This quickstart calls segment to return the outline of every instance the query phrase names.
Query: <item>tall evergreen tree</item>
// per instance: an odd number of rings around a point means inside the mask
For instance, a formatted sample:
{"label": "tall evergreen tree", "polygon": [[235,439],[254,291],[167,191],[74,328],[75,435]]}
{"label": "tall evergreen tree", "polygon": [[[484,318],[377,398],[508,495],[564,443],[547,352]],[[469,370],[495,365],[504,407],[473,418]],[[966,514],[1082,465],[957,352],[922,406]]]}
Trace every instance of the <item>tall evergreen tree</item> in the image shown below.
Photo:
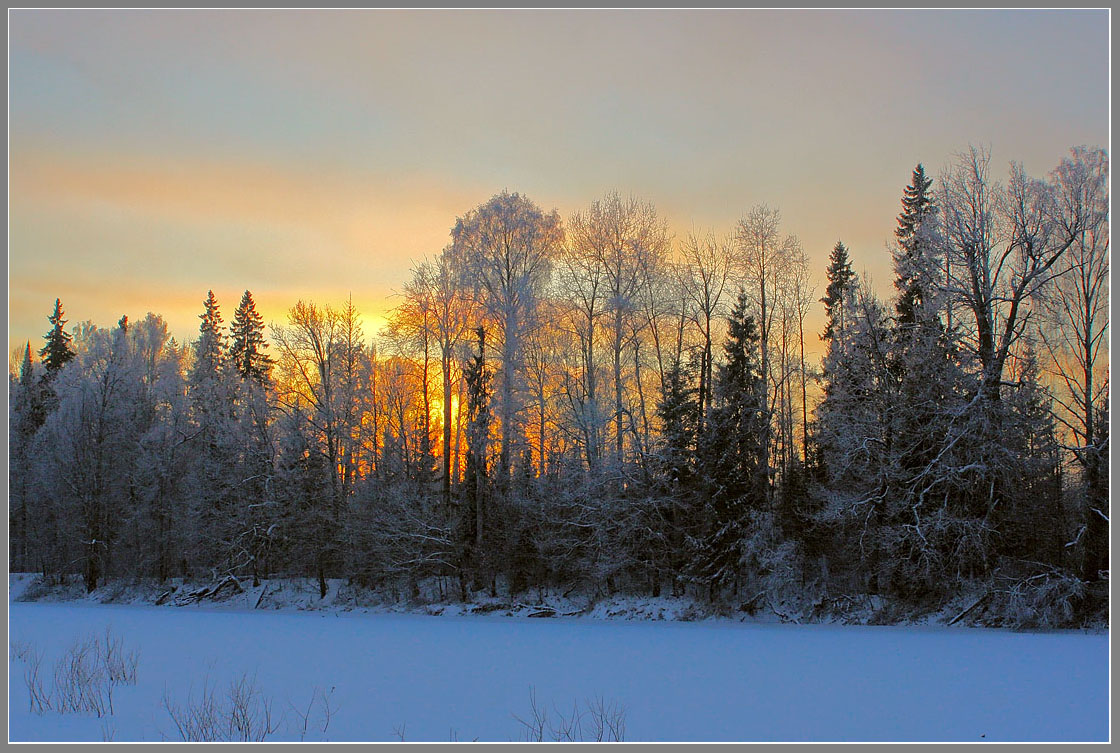
{"label": "tall evergreen tree", "polygon": [[39,352],[46,372],[46,378],[51,378],[68,362],[76,355],[70,345],[72,338],[71,334],[65,333],[64,326],[67,320],[63,319],[63,311],[60,300],[56,298],[54,310],[48,319],[52,326],[50,330],[44,337],[46,344]]}
{"label": "tall evergreen tree", "polygon": [[666,372],[663,394],[656,412],[662,423],[660,459],[664,481],[669,489],[687,488],[691,483],[694,469],[697,414],[696,405],[698,397],[696,389],[690,385],[686,366],[678,360],[673,362]]}
{"label": "tall evergreen tree", "polygon": [[192,455],[192,481],[196,488],[195,511],[199,540],[196,548],[215,573],[228,571],[238,552],[233,545],[244,489],[239,488],[237,457],[239,450],[233,386],[227,366],[224,328],[218,302],[212,291],[208,291],[200,318],[199,336],[194,345],[195,356],[188,375],[188,386],[193,419],[196,426],[197,451]]}
{"label": "tall evergreen tree", "polygon": [[762,444],[763,428],[768,420],[759,361],[759,335],[753,318],[747,313],[749,304],[745,293],[741,292],[728,321],[728,333],[724,348],[725,362],[719,366],[714,382],[715,405],[700,440],[697,453],[704,502],[698,548],[693,565],[695,574],[707,584],[713,594],[715,589],[736,583],[749,509],[762,509],[766,504],[767,475]]}
{"label": "tall evergreen tree", "polygon": [[1017,384],[1008,397],[1009,427],[1004,467],[1008,483],[1014,485],[1016,495],[1009,505],[997,507],[990,519],[1000,531],[1000,548],[1002,553],[1025,560],[1061,566],[1065,557],[1067,517],[1063,501],[1061,473],[1061,446],[1058,439],[1051,396],[1040,380],[1041,367],[1034,349],[1028,344],[1019,360]]}
{"label": "tall evergreen tree", "polygon": [[931,195],[932,179],[926,176],[923,165],[918,164],[913,171],[911,183],[905,187],[901,201],[902,207],[895,233],[898,245],[893,253],[896,273],[895,285],[899,293],[896,303],[896,311],[899,323],[904,326],[916,323],[921,316],[929,313],[927,304],[940,269],[939,249],[934,234],[937,209]]}
{"label": "tall evergreen tree", "polygon": [[[895,234],[897,242],[893,250],[896,295],[891,326],[883,400],[888,409],[883,448],[883,465],[879,476],[880,514],[876,521],[883,529],[884,559],[892,562],[891,584],[903,597],[947,587],[946,573],[955,555],[965,568],[967,542],[978,540],[971,513],[963,503],[966,472],[959,469],[967,464],[957,450],[966,444],[963,400],[968,388],[956,354],[954,335],[940,319],[945,293],[941,280],[942,248],[938,210],[930,190],[932,183],[920,164],[913,170],[910,184],[904,188]],[[985,555],[973,548],[980,560]]]}
{"label": "tall evergreen tree", "polygon": [[830,256],[830,264],[826,271],[828,283],[825,296],[819,300],[825,304],[827,321],[825,330],[821,337],[822,340],[831,341],[838,329],[843,329],[845,322],[845,312],[852,294],[855,277],[846,248],[839,239]]}
{"label": "tall evergreen tree", "polygon": [[25,347],[25,351],[20,366],[18,382],[22,388],[27,388],[31,386],[33,379],[33,366],[30,349],[29,340]]}
{"label": "tall evergreen tree", "polygon": [[32,479],[28,450],[35,433],[43,421],[41,393],[34,383],[33,367],[29,341],[26,345],[17,378],[9,381],[9,528],[10,535],[9,564],[11,571],[25,570],[28,565],[28,500]]}
{"label": "tall evergreen tree", "polygon": [[465,569],[478,567],[483,551],[486,515],[487,479],[487,451],[491,422],[490,398],[492,373],[486,362],[486,334],[483,326],[476,329],[479,350],[464,367],[463,373],[467,391],[467,425],[466,429],[467,447],[463,487],[465,500],[460,521],[460,541],[462,549],[460,567],[460,582],[462,594],[466,597]]}
{"label": "tall evergreen tree", "polygon": [[221,316],[218,303],[211,289],[204,301],[204,312],[198,316],[201,320],[198,340],[195,345],[195,359],[191,372],[191,381],[195,386],[217,378],[222,369],[225,350]]}
{"label": "tall evergreen tree", "polygon": [[938,451],[936,431],[938,416],[944,414],[953,396],[954,358],[949,337],[939,317],[943,293],[938,281],[941,261],[937,209],[929,192],[933,181],[927,177],[921,164],[913,170],[911,183],[904,189],[895,233],[897,240],[893,253],[896,295],[890,363],[897,387],[898,407],[893,413],[895,428],[888,440],[898,450],[897,467],[905,476],[903,484],[912,485],[910,475],[926,467]]}
{"label": "tall evergreen tree", "polygon": [[264,352],[268,346],[264,337],[264,322],[257,310],[250,291],[246,290],[236,311],[230,327],[229,357],[236,371],[242,380],[252,380],[263,384],[267,378],[272,359]]}
{"label": "tall evergreen tree", "polygon": [[662,579],[667,575],[672,577],[673,593],[677,594],[689,553],[687,543],[695,526],[696,488],[696,438],[698,419],[699,392],[693,381],[699,366],[687,365],[675,357],[666,368],[661,397],[655,412],[661,423],[661,435],[656,447],[657,483],[647,504],[641,508],[639,530],[648,531],[649,535],[644,544],[652,564],[656,581],[653,585],[653,593],[659,593]]}

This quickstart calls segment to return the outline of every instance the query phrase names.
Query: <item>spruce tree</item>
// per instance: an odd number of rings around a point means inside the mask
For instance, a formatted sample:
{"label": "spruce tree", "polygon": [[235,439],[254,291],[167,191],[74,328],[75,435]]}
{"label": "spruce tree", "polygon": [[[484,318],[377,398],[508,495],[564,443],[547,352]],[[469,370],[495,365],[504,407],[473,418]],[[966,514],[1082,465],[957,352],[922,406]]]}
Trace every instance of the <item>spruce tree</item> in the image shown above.
{"label": "spruce tree", "polygon": [[196,515],[199,522],[201,557],[214,565],[229,562],[234,537],[231,526],[235,525],[244,489],[238,487],[237,469],[238,442],[234,400],[225,359],[224,329],[218,303],[212,291],[208,291],[200,324],[198,340],[193,344],[195,357],[188,375],[188,380],[192,417],[198,431],[197,449],[192,455],[192,481],[198,490]]}
{"label": "spruce tree", "polygon": [[828,341],[832,340],[837,330],[844,327],[845,308],[851,296],[855,279],[846,247],[839,239],[830,256],[830,263],[826,273],[828,283],[825,296],[819,300],[825,304],[827,320],[826,327],[820,339]]}
{"label": "spruce tree", "polygon": [[767,420],[759,356],[759,335],[753,318],[748,313],[748,297],[742,290],[728,321],[728,333],[724,348],[725,362],[718,367],[714,387],[715,404],[698,445],[698,464],[703,490],[704,507],[693,570],[714,595],[715,589],[736,583],[749,510],[766,507],[767,474],[762,444],[763,430]]}
{"label": "spruce tree", "polygon": [[9,381],[9,517],[10,540],[9,563],[11,571],[22,570],[27,567],[27,556],[29,541],[28,518],[28,502],[32,485],[29,448],[35,433],[43,423],[44,415],[40,390],[34,383],[30,346],[28,341],[17,378]]}
{"label": "spruce tree", "polygon": [[641,542],[641,555],[649,558],[653,579],[651,591],[659,595],[662,580],[670,575],[674,595],[679,594],[680,579],[692,554],[688,542],[693,540],[697,528],[696,439],[698,412],[698,389],[693,385],[697,368],[675,358],[666,369],[664,384],[656,412],[662,427],[656,450],[656,482],[649,500],[639,510],[638,529],[649,533]]}
{"label": "spruce tree", "polygon": [[889,362],[897,387],[898,404],[893,412],[896,423],[891,439],[898,451],[896,458],[902,485],[913,487],[913,474],[927,467],[939,450],[937,429],[952,401],[958,378],[950,337],[939,317],[942,292],[938,280],[941,260],[938,238],[937,209],[930,195],[931,181],[920,163],[913,171],[911,183],[904,188],[895,234],[898,242],[893,252],[897,294]]}
{"label": "spruce tree", "polygon": [[690,386],[686,367],[679,361],[674,361],[666,372],[665,385],[662,398],[657,407],[657,414],[662,423],[660,459],[664,481],[670,490],[689,487],[693,474],[697,409],[697,390]]}
{"label": "spruce tree", "polygon": [[30,349],[30,343],[27,342],[24,355],[20,367],[18,382],[21,387],[25,389],[31,386],[33,379],[33,367]]}
{"label": "spruce tree", "polygon": [[1041,381],[1041,366],[1034,348],[1029,342],[1019,359],[1017,384],[1006,400],[1010,425],[1006,434],[1007,451],[1002,469],[1016,494],[1011,504],[997,507],[990,519],[1000,531],[999,547],[1004,554],[1021,559],[1061,566],[1065,555],[1066,533],[1066,514],[1063,503],[1061,476],[1061,446],[1058,438],[1052,397]]}
{"label": "spruce tree", "polygon": [[905,187],[901,201],[902,211],[898,217],[896,231],[897,246],[893,252],[896,272],[895,286],[899,292],[896,302],[896,312],[899,324],[905,326],[918,323],[919,319],[930,314],[929,300],[934,291],[930,289],[934,284],[940,267],[939,252],[934,234],[937,210],[931,195],[932,180],[926,176],[923,165],[918,164],[913,171],[911,183]]}
{"label": "spruce tree", "polygon": [[216,299],[211,289],[204,301],[204,312],[198,316],[201,320],[199,338],[195,345],[195,359],[191,372],[191,382],[196,385],[215,379],[221,371],[223,366],[224,340],[222,329],[222,319]]}
{"label": "spruce tree", "polygon": [[959,469],[975,466],[976,456],[969,457],[962,451],[980,438],[969,438],[963,421],[966,381],[957,356],[954,335],[940,319],[945,294],[940,278],[942,254],[938,209],[930,190],[932,183],[919,163],[903,193],[893,252],[896,292],[881,400],[887,411],[877,495],[883,559],[890,563],[892,588],[904,598],[945,589],[952,561],[963,570],[987,556],[972,544],[985,538],[974,524],[985,514],[969,507],[971,473]]}
{"label": "spruce tree", "polygon": [[820,338],[825,342],[825,352],[822,361],[822,375],[823,399],[816,411],[817,417],[814,444],[815,471],[822,481],[832,472],[843,474],[842,469],[850,464],[844,444],[847,429],[844,425],[850,410],[857,407],[854,403],[867,389],[872,373],[865,370],[861,371],[853,357],[866,355],[853,353],[856,332],[862,332],[865,323],[857,313],[857,300],[860,290],[858,281],[853,271],[847,249],[841,241],[837,242],[831,253],[829,266],[826,271],[828,283],[825,296],[819,300],[826,306],[826,327]]}
{"label": "spruce tree", "polygon": [[464,366],[463,375],[467,391],[467,425],[466,429],[467,449],[463,483],[465,500],[459,525],[461,594],[466,598],[466,583],[464,572],[473,568],[477,570],[482,561],[486,513],[487,465],[486,459],[491,420],[490,402],[492,373],[486,362],[486,340],[484,327],[477,327],[478,353]]}
{"label": "spruce tree", "polygon": [[252,380],[262,384],[266,381],[272,360],[264,351],[268,347],[264,337],[264,320],[257,311],[250,291],[246,290],[236,311],[230,327],[229,359],[242,380]]}
{"label": "spruce tree", "polygon": [[52,326],[50,330],[44,337],[46,344],[39,352],[46,372],[45,377],[51,378],[76,355],[70,346],[72,336],[63,330],[67,320],[63,319],[63,311],[60,300],[56,298],[54,312],[47,318]]}

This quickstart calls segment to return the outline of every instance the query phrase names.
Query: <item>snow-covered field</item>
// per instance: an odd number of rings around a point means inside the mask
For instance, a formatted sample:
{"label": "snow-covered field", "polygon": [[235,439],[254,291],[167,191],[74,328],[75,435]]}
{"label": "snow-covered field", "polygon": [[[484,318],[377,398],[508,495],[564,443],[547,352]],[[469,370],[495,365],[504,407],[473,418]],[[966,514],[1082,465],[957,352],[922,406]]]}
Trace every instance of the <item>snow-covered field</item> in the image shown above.
{"label": "snow-covered field", "polygon": [[[272,702],[274,720],[284,720],[271,739],[366,741],[520,740],[526,730],[514,715],[531,721],[530,687],[554,723],[590,698],[624,707],[626,741],[892,741],[1105,741],[1109,734],[1108,635],[1080,633],[1023,633],[971,628],[764,625],[726,622],[608,622],[599,620],[271,611],[9,602],[9,645],[34,647],[43,652],[43,674],[50,677],[55,660],[75,641],[108,628],[139,654],[137,684],[116,687],[111,717],[30,712],[23,662],[9,658],[9,740],[144,740],[180,739],[162,700],[165,695],[181,708],[207,684],[223,695],[232,680],[248,675]],[[313,706],[305,733],[300,715]],[[324,710],[332,711],[324,733]]]}

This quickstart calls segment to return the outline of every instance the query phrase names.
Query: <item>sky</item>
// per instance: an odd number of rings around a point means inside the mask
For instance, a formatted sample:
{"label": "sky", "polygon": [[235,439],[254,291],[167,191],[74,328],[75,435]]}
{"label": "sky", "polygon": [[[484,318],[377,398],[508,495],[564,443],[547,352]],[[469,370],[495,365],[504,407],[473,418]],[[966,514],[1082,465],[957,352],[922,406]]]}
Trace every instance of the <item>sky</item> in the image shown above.
{"label": "sky", "polygon": [[653,203],[678,238],[693,230],[726,232],[757,203],[781,209],[783,231],[801,238],[821,289],[828,253],[839,238],[884,294],[891,288],[888,251],[902,190],[919,160],[934,177],[971,143],[991,147],[994,176],[1006,175],[1009,160],[1021,161],[1029,173],[1043,176],[1075,145],[1109,146],[1109,51],[1107,11],[9,11],[9,352],[29,339],[39,348],[55,298],[61,298],[71,325],[86,320],[105,326],[159,312],[180,342],[194,338],[206,291],[213,288],[228,322],[245,288],[251,290],[266,321],[279,323],[298,298],[336,306],[350,296],[366,315],[366,335],[374,334],[415,264],[446,246],[454,219],[506,188],[566,217],[612,190]]}

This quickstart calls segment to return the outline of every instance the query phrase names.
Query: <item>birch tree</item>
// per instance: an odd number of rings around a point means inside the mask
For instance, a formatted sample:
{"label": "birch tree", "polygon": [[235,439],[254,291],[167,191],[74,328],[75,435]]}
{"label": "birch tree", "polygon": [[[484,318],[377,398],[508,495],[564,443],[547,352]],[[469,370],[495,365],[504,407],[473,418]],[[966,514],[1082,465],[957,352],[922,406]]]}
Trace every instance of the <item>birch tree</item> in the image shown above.
{"label": "birch tree", "polygon": [[549,278],[553,263],[561,250],[564,236],[558,212],[545,213],[525,196],[503,192],[456,220],[452,233],[453,253],[469,272],[480,303],[483,307],[498,339],[499,359],[496,390],[499,422],[499,472],[504,484],[509,477],[513,447],[518,441],[520,404],[519,383],[523,370],[522,347],[526,333]]}

